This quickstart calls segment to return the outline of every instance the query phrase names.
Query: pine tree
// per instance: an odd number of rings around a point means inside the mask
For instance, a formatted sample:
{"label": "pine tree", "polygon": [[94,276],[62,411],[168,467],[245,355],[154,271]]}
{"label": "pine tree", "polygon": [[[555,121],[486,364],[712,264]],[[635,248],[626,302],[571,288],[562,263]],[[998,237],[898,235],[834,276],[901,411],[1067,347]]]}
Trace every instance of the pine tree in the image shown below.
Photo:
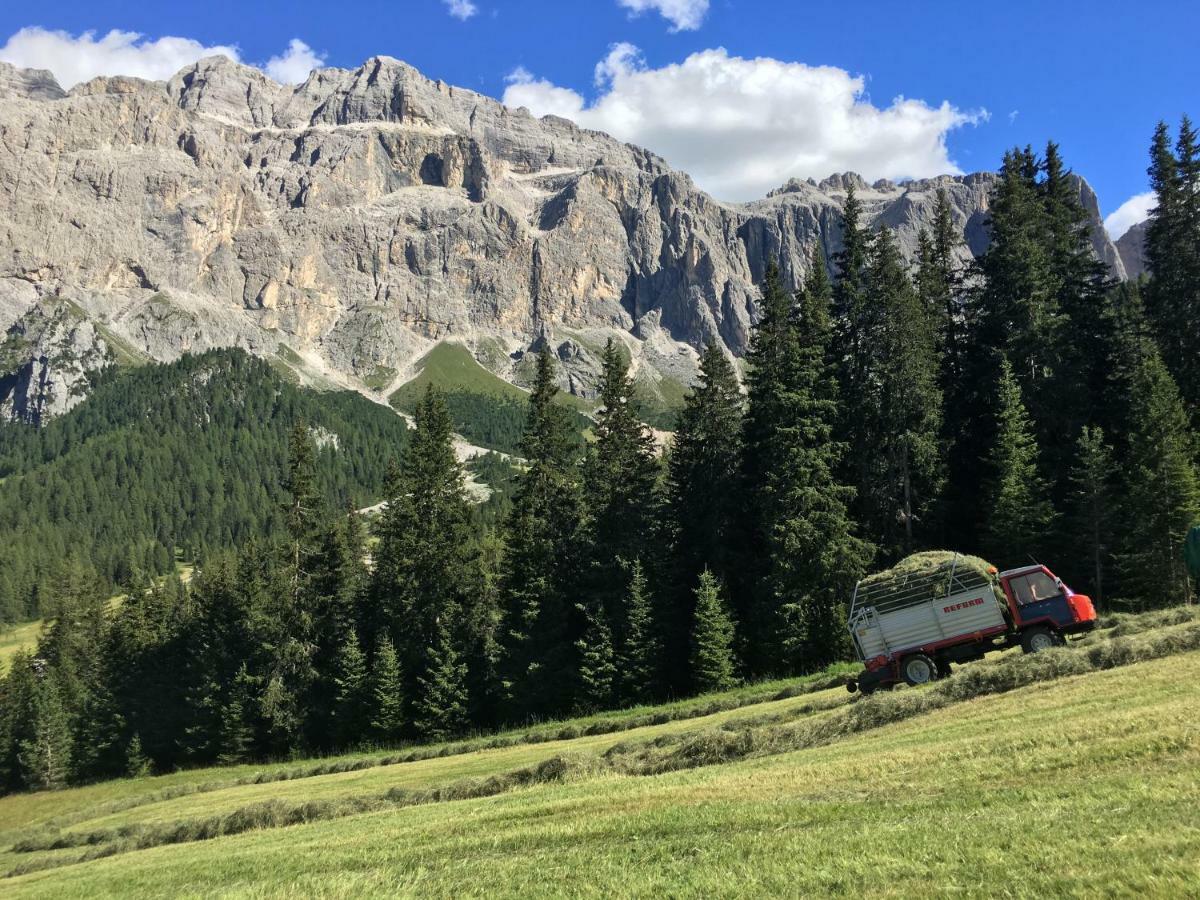
{"label": "pine tree", "polygon": [[962,242],[961,234],[955,226],[949,196],[944,188],[938,187],[932,232],[921,230],[918,236],[918,269],[916,283],[918,294],[927,311],[938,324],[939,346],[941,357],[941,386],[945,394],[963,377],[966,346],[966,329],[970,326],[964,288],[964,273],[958,261],[959,248]]}
{"label": "pine tree", "polygon": [[1200,421],[1200,258],[1200,145],[1190,120],[1186,116],[1181,120],[1174,152],[1171,148],[1169,132],[1165,123],[1159,123],[1152,142],[1149,174],[1156,201],[1147,223],[1145,253],[1151,278],[1146,291],[1146,310],[1162,351],[1163,358],[1178,386],[1195,424]]}
{"label": "pine tree", "polygon": [[1113,517],[1112,481],[1115,471],[1111,448],[1105,442],[1105,436],[1102,428],[1084,426],[1077,443],[1078,449],[1077,459],[1069,477],[1072,485],[1072,522],[1076,549],[1075,554],[1079,572],[1088,571],[1090,595],[1100,608],[1104,602],[1105,572],[1109,562]]}
{"label": "pine tree", "polygon": [[332,678],[333,688],[333,700],[330,718],[333,728],[332,743],[342,748],[360,742],[367,733],[370,714],[368,699],[368,681],[366,660],[356,636],[352,633],[346,635],[341,646]]}
{"label": "pine tree", "polygon": [[144,754],[140,737],[136,732],[131,739],[126,750],[126,767],[125,774],[132,778],[140,778],[152,773],[152,763]]}
{"label": "pine tree", "polygon": [[[871,300],[869,282],[873,240],[868,226],[864,223],[862,206],[851,184],[842,211],[842,248],[834,257],[837,278],[833,293],[833,329],[830,356],[835,361],[839,388],[839,416],[835,433],[843,444],[839,475],[846,483],[858,486],[871,483],[871,467],[877,461],[870,450],[879,416],[879,396],[872,379],[872,362],[877,352],[881,309]],[[870,501],[861,496],[857,501],[860,508]]]}
{"label": "pine tree", "polygon": [[659,472],[653,435],[639,417],[639,409],[627,365],[611,338],[605,349],[599,393],[601,407],[596,416],[595,439],[584,462],[583,485],[586,515],[584,536],[586,567],[583,584],[584,593],[602,603],[617,654],[624,654],[628,633],[624,568],[634,560],[650,540],[656,521],[656,484]]}
{"label": "pine tree", "polygon": [[513,509],[504,526],[505,546],[500,585],[502,611],[498,639],[500,654],[498,665],[503,701],[502,718],[515,721],[533,714],[545,715],[565,710],[570,702],[574,649],[565,626],[572,611],[577,565],[582,496],[575,461],[578,453],[565,410],[555,401],[554,360],[546,346],[540,352],[521,449],[529,467],[518,476]]}
{"label": "pine tree", "polygon": [[397,649],[414,722],[429,718],[425,711],[448,702],[443,698],[422,696],[424,690],[444,690],[446,655],[440,646],[443,641],[452,641],[454,658],[470,636],[448,631],[449,623],[464,623],[470,590],[478,583],[478,545],[471,535],[471,512],[464,485],[464,473],[453,448],[451,423],[443,396],[431,385],[414,414],[416,427],[381,521],[373,591],[389,637]]}
{"label": "pine tree", "polygon": [[380,638],[376,650],[370,678],[370,713],[369,732],[376,741],[385,742],[397,741],[404,727],[404,690],[402,674],[395,650],[390,640],[385,636]]}
{"label": "pine tree", "polygon": [[25,785],[35,790],[52,790],[66,786],[71,770],[71,735],[68,714],[63,702],[55,670],[40,660],[34,660],[35,670],[39,668],[32,693],[30,711],[29,736],[19,744],[19,760]]}
{"label": "pine tree", "polygon": [[611,706],[614,701],[617,676],[611,630],[608,624],[608,614],[603,604],[597,600],[577,605],[577,611],[582,621],[581,636],[575,643],[578,657],[578,685],[575,698],[576,713],[584,714]]}
{"label": "pine tree", "polygon": [[723,599],[721,585],[709,571],[703,571],[695,592],[696,596],[690,663],[693,690],[698,693],[726,690],[736,684],[733,646],[734,628]]}
{"label": "pine tree", "polygon": [[748,361],[749,404],[745,426],[744,479],[746,503],[746,570],[754,576],[755,610],[742,624],[751,629],[751,669],[761,673],[820,668],[838,651],[824,643],[825,627],[810,629],[810,624],[830,619],[872,557],[872,547],[855,537],[847,506],[853,499],[854,490],[838,482],[837,473],[845,446],[832,438],[838,407],[836,383],[827,363],[831,342],[828,282],[816,251],[796,316],[772,266],[763,287],[762,317],[753,336]]}
{"label": "pine tree", "polygon": [[[699,361],[699,382],[685,399],[669,458],[665,508],[671,559],[669,582],[663,585],[664,674],[669,684],[679,689],[687,685],[690,625],[694,612],[694,593],[691,588],[705,567],[728,584],[734,584],[742,498],[741,463],[744,399],[733,367],[719,343],[709,343]],[[733,608],[742,609],[736,599]]]}
{"label": "pine tree", "polygon": [[1030,557],[1037,558],[1053,528],[1055,515],[1044,480],[1039,473],[1037,448],[1028,414],[1022,401],[1021,391],[1011,367],[1006,359],[1002,359],[994,404],[996,412],[996,437],[987,456],[991,473],[985,496],[986,502],[981,510],[985,555],[994,560],[1015,563],[1027,562]]}
{"label": "pine tree", "polygon": [[308,712],[306,726],[309,745],[329,748],[343,730],[337,722],[338,682],[349,642],[358,654],[357,632],[360,626],[368,631],[363,610],[369,576],[365,562],[366,548],[361,517],[351,509],[325,529],[313,579],[314,610],[313,619],[314,646],[313,663],[316,674],[306,701]]}
{"label": "pine tree", "polygon": [[1138,402],[1134,408],[1126,469],[1126,491],[1122,511],[1122,539],[1118,565],[1120,570],[1122,593],[1141,607],[1187,602],[1193,594],[1183,557],[1184,541],[1190,527],[1200,519],[1200,486],[1195,465],[1196,448],[1179,393],[1156,348],[1146,341],[1134,384]]}
{"label": "pine tree", "polygon": [[869,294],[881,320],[872,366],[878,393],[878,419],[869,432],[869,454],[873,462],[860,468],[868,478],[857,487],[862,519],[869,523],[869,533],[890,559],[912,553],[920,535],[934,533],[935,506],[944,480],[940,440],[942,420],[942,394],[939,386],[935,323],[911,284],[890,229],[884,228],[875,236],[868,273]]}
{"label": "pine tree", "polygon": [[1042,165],[1044,178],[1040,185],[1045,233],[1042,242],[1045,247],[1054,305],[1061,314],[1060,339],[1055,350],[1056,360],[1046,380],[1040,418],[1035,419],[1035,432],[1046,471],[1056,474],[1051,487],[1053,502],[1063,505],[1071,491],[1069,472],[1075,456],[1074,439],[1086,424],[1096,421],[1101,411],[1096,402],[1106,375],[1102,363],[1107,335],[1103,304],[1110,286],[1107,265],[1097,258],[1092,241],[1092,222],[1080,199],[1079,185],[1064,164],[1056,144],[1048,143]]}
{"label": "pine tree", "polygon": [[221,711],[220,729],[217,760],[221,765],[232,765],[248,761],[253,754],[254,732],[252,721],[252,693],[254,680],[243,663],[239,669],[231,688],[229,697]]}
{"label": "pine tree", "polygon": [[618,659],[618,669],[621,699],[630,703],[648,702],[656,694],[658,653],[658,643],[656,639],[646,576],[640,557],[630,566],[628,595],[624,605],[626,612],[626,627],[625,642]]}
{"label": "pine tree", "polygon": [[1047,397],[1046,382],[1057,364],[1063,320],[1057,301],[1049,249],[1046,244],[1047,222],[1038,181],[1039,164],[1031,149],[1006,152],[1001,168],[999,180],[991,198],[989,225],[991,244],[977,264],[983,280],[978,301],[979,311],[978,334],[985,348],[1002,351],[1009,358],[1016,381],[1035,422],[1050,421],[1053,415],[1042,413],[1042,397],[1053,407],[1053,396]]}
{"label": "pine tree", "polygon": [[427,742],[444,740],[461,733],[466,724],[465,666],[461,664],[451,641],[449,631],[444,623],[436,622],[431,643],[425,649],[423,663],[417,680],[416,693],[411,706],[411,725],[417,736]]}
{"label": "pine tree", "polygon": [[289,462],[284,484],[287,500],[283,509],[288,536],[287,553],[288,575],[293,601],[298,604],[304,602],[313,563],[318,553],[322,518],[321,499],[316,485],[315,450],[307,423],[300,421],[293,428],[289,444]]}

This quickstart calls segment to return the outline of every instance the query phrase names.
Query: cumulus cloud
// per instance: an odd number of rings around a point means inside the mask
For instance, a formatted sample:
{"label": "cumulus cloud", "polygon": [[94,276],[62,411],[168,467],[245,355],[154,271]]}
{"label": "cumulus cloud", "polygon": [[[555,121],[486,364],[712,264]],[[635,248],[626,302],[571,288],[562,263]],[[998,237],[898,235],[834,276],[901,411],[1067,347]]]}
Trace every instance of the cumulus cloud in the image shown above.
{"label": "cumulus cloud", "polygon": [[64,31],[51,31],[38,27],[26,27],[13,34],[0,50],[0,60],[22,67],[50,69],[61,86],[67,88],[101,75],[126,75],[155,80],[168,79],[181,68],[205,56],[222,55],[239,60],[237,47],[221,45],[206,46],[192,39],[170,36],[149,40],[135,32],[112,30],[97,40],[96,32],[86,32],[76,37]]}
{"label": "cumulus cloud", "polygon": [[[167,80],[185,66],[207,56],[223,55],[240,62],[241,54],[236,45],[206,45],[189,38],[166,36],[151,40],[136,32],[113,30],[98,38],[96,32],[89,31],[76,36],[64,31],[52,31],[37,27],[26,27],[13,34],[0,49],[0,60],[21,67],[49,69],[62,87],[67,88],[99,76],[124,75],[154,80]],[[290,83],[302,81],[313,68],[322,64],[324,57],[316,53],[302,41],[294,38],[283,53],[270,59],[261,67],[274,79]]]}
{"label": "cumulus cloud", "polygon": [[1113,212],[1105,218],[1104,225],[1111,239],[1115,241],[1121,237],[1134,225],[1146,220],[1156,204],[1156,198],[1154,192],[1146,192],[1132,197],[1127,200]]}
{"label": "cumulus cloud", "polygon": [[580,93],[519,69],[511,73],[503,100],[509,106],[525,106],[538,115],[555,114],[649,148],[692,175],[702,187],[721,199],[744,200],[760,197],[790,177],[824,177],[836,171],[856,171],[868,179],[921,177],[961,172],[947,153],[946,138],[951,130],[987,119],[987,111],[964,112],[945,102],[933,107],[922,101],[897,96],[888,107],[877,107],[866,98],[864,78],[833,67],[815,67],[768,58],[747,59],[729,55],[723,48],[696,52],[680,63],[648,68],[635,46],[617,43],[595,69],[597,96],[590,104]]}
{"label": "cumulus cloud", "polygon": [[290,42],[288,48],[283,54],[271,57],[264,66],[265,73],[276,81],[286,84],[295,84],[305,81],[313,69],[321,67],[324,63],[325,58],[324,54],[317,54],[302,40],[294,38]]}
{"label": "cumulus cloud", "polygon": [[465,21],[475,15],[478,11],[477,5],[469,0],[443,0],[444,4],[451,16],[459,19]]}
{"label": "cumulus cloud", "polygon": [[650,10],[656,11],[665,19],[671,23],[671,31],[695,30],[699,28],[709,8],[709,0],[617,0],[620,6],[630,10],[632,15],[637,15]]}

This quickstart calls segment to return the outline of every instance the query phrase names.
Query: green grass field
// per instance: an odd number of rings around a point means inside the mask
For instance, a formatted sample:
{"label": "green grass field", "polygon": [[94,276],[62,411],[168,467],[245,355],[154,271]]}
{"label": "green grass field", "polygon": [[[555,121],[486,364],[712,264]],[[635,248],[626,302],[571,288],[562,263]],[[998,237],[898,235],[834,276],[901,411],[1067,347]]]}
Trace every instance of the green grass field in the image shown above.
{"label": "green grass field", "polygon": [[[469,349],[461,344],[443,342],[436,345],[416,363],[417,374],[389,396],[390,405],[410,414],[431,384],[443,391],[455,430],[470,441],[486,448],[516,454],[527,413],[528,393],[492,373],[477,361]],[[582,434],[589,422],[586,416],[593,405],[577,397],[560,392],[556,400],[572,412],[575,427]]]}
{"label": "green grass field", "polygon": [[0,865],[6,871],[39,869],[0,882],[4,896],[578,896],[945,895],[996,896],[1197,895],[1200,883],[1200,613],[1184,611],[1112,621],[1107,631],[1035,658],[1011,653],[963,668],[949,681],[860,700],[822,678],[760,685],[652,709],[623,711],[420,751],[428,757],[393,763],[384,751],[354,757],[366,768],[317,775],[313,762],[213,769],[0,799]]}
{"label": "green grass field", "polygon": [[0,632],[0,675],[6,673],[12,658],[19,650],[30,649],[36,645],[42,626],[41,619],[7,628]]}
{"label": "green grass field", "polygon": [[461,391],[495,397],[526,401],[527,393],[490,372],[475,360],[468,348],[460,344],[440,342],[416,363],[418,374],[403,385],[389,398],[393,405],[406,410],[414,406],[430,384],[446,392]]}
{"label": "green grass field", "polygon": [[[44,623],[41,619],[1,628],[0,629],[0,677],[5,674],[13,656],[21,650],[32,651],[36,646]],[[190,581],[194,571],[193,564],[179,562],[176,566],[177,575],[186,583]],[[114,604],[119,603],[124,595],[119,595],[112,598],[110,602]]]}

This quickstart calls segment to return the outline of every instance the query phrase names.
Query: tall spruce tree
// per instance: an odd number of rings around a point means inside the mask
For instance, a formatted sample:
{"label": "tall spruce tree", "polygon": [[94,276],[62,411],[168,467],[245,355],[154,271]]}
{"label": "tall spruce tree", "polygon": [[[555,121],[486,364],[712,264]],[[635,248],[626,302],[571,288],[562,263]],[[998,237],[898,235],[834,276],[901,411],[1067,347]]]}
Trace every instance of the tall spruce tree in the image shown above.
{"label": "tall spruce tree", "polygon": [[498,665],[503,703],[502,717],[514,722],[534,714],[546,715],[565,710],[571,702],[575,634],[567,628],[576,594],[582,500],[576,460],[579,452],[564,408],[555,401],[554,360],[546,346],[540,351],[521,448],[528,466],[518,477],[512,512],[504,524],[505,548],[499,589],[502,607],[498,638],[500,654]]}
{"label": "tall spruce tree", "polygon": [[1030,419],[1023,403],[1019,384],[1007,359],[1002,358],[993,407],[996,411],[995,439],[988,453],[990,476],[984,492],[980,511],[985,555],[1002,564],[1024,563],[1044,552],[1045,542],[1054,529],[1055,515],[1046,484],[1039,471],[1038,450]]}
{"label": "tall spruce tree", "polygon": [[63,701],[55,669],[39,660],[34,662],[36,675],[30,699],[29,709],[28,736],[19,743],[18,755],[23,781],[29,788],[36,790],[50,790],[65,787],[72,771],[71,762],[72,736],[68,711]]}
{"label": "tall spruce tree", "polygon": [[[457,660],[470,636],[451,631],[452,627],[464,622],[469,590],[478,584],[478,546],[471,533],[470,505],[465,492],[463,468],[455,456],[450,418],[443,396],[431,385],[418,405],[414,417],[416,426],[379,526],[380,542],[376,551],[376,574],[373,592],[387,628],[384,633],[397,649],[414,726],[437,719],[432,710],[462,693],[461,668]],[[424,691],[434,691],[437,696],[423,696]]]}
{"label": "tall spruce tree", "polygon": [[[739,588],[743,582],[737,578],[737,543],[742,495],[741,474],[742,427],[745,402],[733,366],[719,343],[709,343],[700,358],[698,383],[684,400],[668,462],[665,510],[671,558],[669,583],[663,586],[661,631],[664,645],[664,675],[669,685],[680,690],[688,684],[689,633],[694,611],[694,583],[706,568],[725,583]],[[734,610],[743,617],[748,611],[738,596],[733,602]]]}
{"label": "tall spruce tree", "polygon": [[599,393],[600,408],[596,415],[595,439],[584,462],[583,485],[586,514],[585,523],[586,563],[583,591],[603,604],[616,655],[624,655],[629,634],[625,569],[637,559],[651,539],[656,520],[657,483],[659,468],[653,435],[640,418],[635,389],[626,362],[611,338],[605,348]]}
{"label": "tall spruce tree", "polygon": [[1158,123],[1151,146],[1149,175],[1156,202],[1147,222],[1145,254],[1151,278],[1146,290],[1146,308],[1167,365],[1193,418],[1193,426],[1200,422],[1200,339],[1200,147],[1191,121],[1185,115],[1180,124],[1173,153],[1166,123]]}
{"label": "tall spruce tree", "polygon": [[361,741],[366,734],[370,715],[367,663],[356,636],[351,633],[344,637],[332,676],[332,701],[329,719],[332,725],[331,745],[341,747],[349,747]]}
{"label": "tall spruce tree", "polygon": [[368,580],[365,537],[361,519],[355,511],[350,510],[325,529],[316,563],[312,588],[314,649],[313,662],[316,672],[307,700],[308,710],[307,723],[309,744],[318,747],[326,746],[337,739],[341,729],[336,722],[336,684],[349,644],[358,652],[357,636]]}
{"label": "tall spruce tree", "polygon": [[1177,388],[1154,345],[1146,340],[1134,383],[1137,400],[1132,417],[1122,518],[1122,539],[1119,560],[1122,594],[1142,608],[1190,601],[1193,592],[1183,557],[1184,541],[1190,527],[1200,520],[1200,486],[1195,465],[1196,444]]}
{"label": "tall spruce tree", "polygon": [[878,308],[880,321],[872,366],[878,398],[878,419],[869,433],[871,463],[859,469],[868,476],[858,487],[859,506],[870,536],[890,560],[911,553],[919,541],[936,533],[936,506],[944,476],[941,447],[942,395],[939,385],[935,321],[911,283],[891,231],[883,227],[874,239],[868,275],[868,286],[872,303]]}
{"label": "tall spruce tree", "polygon": [[[848,190],[842,213],[842,248],[834,257],[837,278],[833,293],[833,309],[831,358],[837,362],[836,372],[840,388],[839,416],[835,433],[843,445],[839,475],[846,483],[857,486],[871,483],[871,470],[877,459],[870,448],[879,417],[879,395],[872,378],[873,361],[877,355],[881,310],[870,298],[870,271],[873,239],[868,225],[864,222],[862,205],[852,184]],[[858,504],[869,502],[860,496]]]}
{"label": "tall spruce tree", "polygon": [[611,629],[609,625],[607,609],[599,597],[577,604],[577,612],[581,622],[581,633],[575,644],[578,660],[577,687],[575,693],[575,709],[577,713],[584,714],[611,706],[617,698],[617,674]]}
{"label": "tall spruce tree", "polygon": [[1086,573],[1088,593],[1102,609],[1105,589],[1105,573],[1109,566],[1114,515],[1113,481],[1115,470],[1111,447],[1106,444],[1103,430],[1095,426],[1084,426],[1077,442],[1077,458],[1070,474],[1072,489],[1070,516],[1074,538],[1072,558],[1077,572]]}
{"label": "tall spruce tree", "polygon": [[396,652],[389,638],[382,635],[376,647],[369,680],[369,733],[374,740],[384,742],[396,741],[401,735],[405,726],[404,711],[404,687],[402,671]]}
{"label": "tall spruce tree", "polygon": [[690,662],[692,686],[695,693],[725,690],[735,685],[734,627],[723,598],[721,584],[711,572],[706,570],[701,573],[695,592],[694,617],[691,632],[691,649]]}
{"label": "tall spruce tree", "polygon": [[624,607],[626,611],[626,629],[625,642],[617,659],[620,695],[626,702],[639,703],[648,702],[658,693],[656,689],[659,670],[659,654],[646,575],[640,557],[629,567],[628,592]]}
{"label": "tall spruce tree", "polygon": [[747,508],[747,567],[755,576],[755,611],[751,620],[751,669],[756,672],[780,672],[820,668],[838,651],[828,643],[827,621],[833,617],[873,554],[869,545],[854,536],[847,506],[853,499],[853,489],[839,483],[836,472],[845,446],[832,437],[838,408],[837,385],[827,363],[831,340],[828,281],[819,251],[814,251],[799,308],[794,316],[791,298],[782,290],[775,267],[770,266],[763,287],[762,316],[753,336],[748,361],[749,403],[745,426],[744,479]]}
{"label": "tall spruce tree", "polygon": [[465,688],[467,668],[460,662],[447,624],[440,621],[435,624],[435,630],[425,653],[424,663],[417,678],[416,695],[411,705],[411,723],[414,733],[421,739],[429,742],[447,739],[461,733],[466,726],[467,700]]}
{"label": "tall spruce tree", "polygon": [[945,393],[963,377],[966,346],[966,331],[969,326],[968,311],[964,289],[965,274],[958,260],[962,237],[954,223],[952,208],[945,188],[938,187],[932,231],[920,230],[918,237],[918,264],[916,287],[921,301],[937,323],[941,361],[941,386]]}
{"label": "tall spruce tree", "polygon": [[940,522],[943,546],[974,547],[981,462],[980,437],[988,433],[987,409],[991,386],[980,362],[987,357],[976,351],[980,336],[977,319],[977,287],[970,268],[959,261],[964,251],[962,234],[955,225],[949,196],[944,188],[938,188],[932,231],[919,233],[916,287],[922,303],[937,324],[939,360],[938,384],[942,394],[941,450],[945,473],[938,518]]}
{"label": "tall spruce tree", "polygon": [[1092,222],[1080,199],[1079,183],[1065,166],[1056,144],[1049,142],[1041,165],[1044,177],[1040,185],[1045,233],[1042,242],[1046,251],[1054,305],[1062,317],[1055,353],[1056,359],[1046,381],[1040,420],[1035,421],[1036,434],[1047,471],[1055,474],[1051,487],[1055,504],[1064,505],[1071,491],[1069,473],[1075,454],[1074,442],[1082,427],[1097,420],[1100,413],[1097,402],[1106,375],[1102,362],[1108,336],[1104,298],[1110,286],[1107,265],[1096,256],[1092,240]]}
{"label": "tall spruce tree", "polygon": [[989,226],[991,240],[987,252],[977,262],[983,281],[980,291],[978,333],[985,347],[1002,351],[1007,356],[1024,399],[1035,419],[1042,420],[1040,404],[1046,393],[1046,381],[1055,368],[1062,327],[1062,315],[1058,306],[1049,250],[1046,244],[1047,223],[1038,180],[1039,163],[1031,148],[1006,152],[991,200]]}

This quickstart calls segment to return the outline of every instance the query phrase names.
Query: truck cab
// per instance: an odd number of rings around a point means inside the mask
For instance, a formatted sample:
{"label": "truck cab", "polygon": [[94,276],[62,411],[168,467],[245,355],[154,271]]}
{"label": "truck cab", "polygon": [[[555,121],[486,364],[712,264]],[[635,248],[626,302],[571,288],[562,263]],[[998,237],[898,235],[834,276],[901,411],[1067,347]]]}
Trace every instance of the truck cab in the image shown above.
{"label": "truck cab", "polygon": [[999,572],[999,580],[1005,595],[1014,631],[1019,632],[1022,647],[1028,652],[1036,652],[1060,642],[1068,634],[1089,630],[1095,627],[1096,615],[1093,603],[1087,596],[1073,592],[1044,565],[1034,565]]}

